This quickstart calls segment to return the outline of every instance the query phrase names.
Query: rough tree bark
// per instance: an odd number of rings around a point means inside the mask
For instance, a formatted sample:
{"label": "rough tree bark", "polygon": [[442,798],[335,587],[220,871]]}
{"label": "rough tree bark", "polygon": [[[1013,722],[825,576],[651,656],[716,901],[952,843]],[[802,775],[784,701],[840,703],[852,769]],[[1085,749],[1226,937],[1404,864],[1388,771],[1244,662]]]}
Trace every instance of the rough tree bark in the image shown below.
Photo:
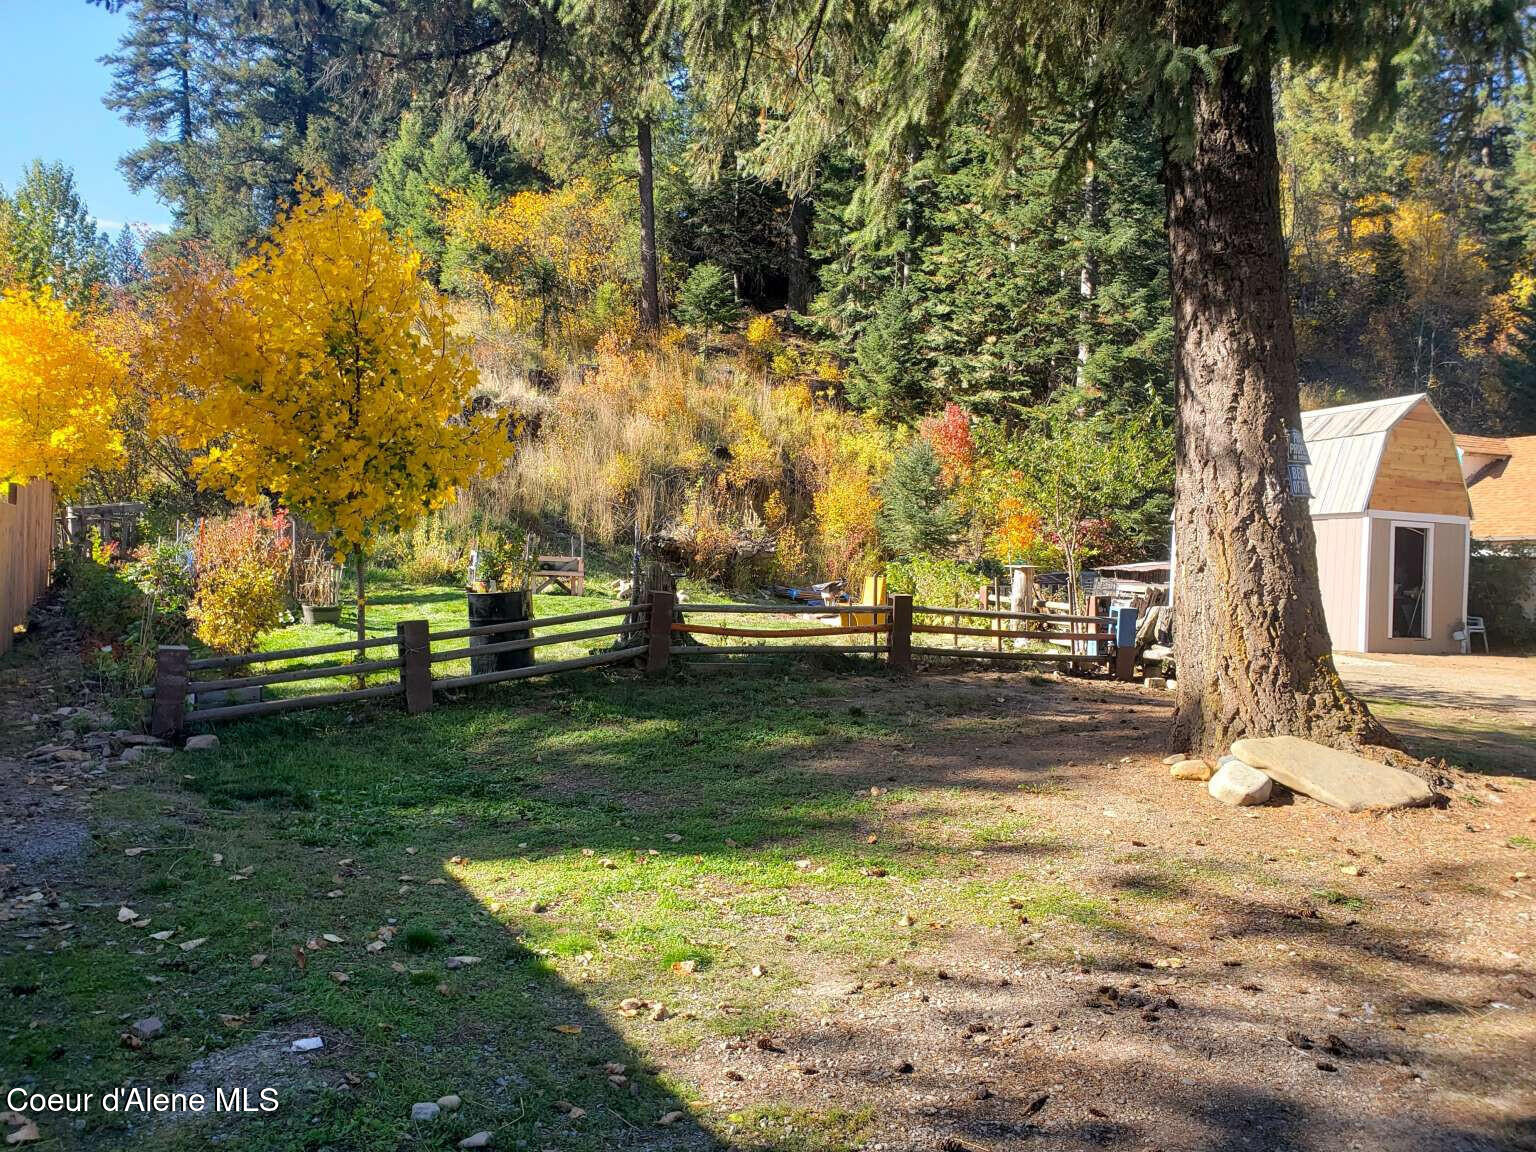
{"label": "rough tree bark", "polygon": [[652,127],[649,120],[641,120],[637,127],[637,145],[639,165],[639,191],[641,215],[641,244],[642,278],[640,308],[640,323],[643,330],[654,333],[660,326],[660,309],[657,246],[655,220]]}
{"label": "rough tree bark", "polygon": [[812,291],[812,277],[809,250],[811,207],[807,200],[795,195],[790,201],[787,305],[790,311],[803,314],[809,311]]}
{"label": "rough tree bark", "polygon": [[[1287,295],[1269,61],[1227,56],[1214,83],[1195,79],[1193,146],[1183,150],[1169,144],[1164,164],[1176,344],[1177,468],[1174,527],[1179,570],[1175,573],[1174,638],[1178,686],[1173,736],[1175,748],[1214,753],[1242,735],[1294,734],[1338,747],[1392,742],[1389,734],[1344,687],[1333,665],[1318,580],[1314,536],[1306,501],[1289,495],[1286,431],[1300,423],[1294,333]],[[1216,43],[1210,28],[1181,29],[1185,43]]]}

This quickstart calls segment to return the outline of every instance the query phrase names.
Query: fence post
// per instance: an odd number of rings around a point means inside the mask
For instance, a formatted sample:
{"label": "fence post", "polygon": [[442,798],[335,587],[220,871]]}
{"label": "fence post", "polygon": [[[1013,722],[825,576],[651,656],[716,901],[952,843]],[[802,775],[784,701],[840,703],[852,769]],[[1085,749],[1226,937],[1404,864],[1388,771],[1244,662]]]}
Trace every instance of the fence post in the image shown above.
{"label": "fence post", "polygon": [[1110,608],[1111,628],[1114,636],[1115,650],[1114,672],[1116,679],[1128,682],[1135,680],[1134,670],[1136,653],[1137,613],[1135,606],[1123,606]]}
{"label": "fence post", "polygon": [[183,645],[160,645],[157,650],[150,734],[162,738],[174,737],[184,728],[186,699],[189,683],[189,649]]}
{"label": "fence post", "polygon": [[888,662],[891,669],[910,672],[912,665],[912,616],[913,600],[911,594],[893,594],[890,598],[890,622]]}
{"label": "fence post", "polygon": [[653,591],[651,598],[648,632],[648,647],[645,664],[647,675],[659,675],[665,670],[670,655],[672,618],[676,599],[675,593],[667,591]]}
{"label": "fence post", "polygon": [[430,654],[430,634],[428,620],[408,620],[397,623],[397,647],[401,661],[400,680],[404,693],[407,714],[415,714],[429,710],[433,703],[433,693]]}

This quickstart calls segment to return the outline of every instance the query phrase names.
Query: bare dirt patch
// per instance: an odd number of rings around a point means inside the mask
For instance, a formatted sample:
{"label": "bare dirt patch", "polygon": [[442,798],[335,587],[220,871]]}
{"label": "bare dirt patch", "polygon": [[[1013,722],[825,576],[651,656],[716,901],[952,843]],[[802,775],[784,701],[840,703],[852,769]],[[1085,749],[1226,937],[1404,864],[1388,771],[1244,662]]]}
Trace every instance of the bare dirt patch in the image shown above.
{"label": "bare dirt patch", "polygon": [[[1536,898],[1536,854],[1517,845],[1536,832],[1536,788],[1515,777],[1484,778],[1453,770],[1448,808],[1354,817],[1289,795],[1252,811],[1223,808],[1198,784],[1172,781],[1160,761],[1167,695],[1114,685],[1061,681],[1040,689],[1013,676],[928,676],[906,687],[872,681],[856,706],[913,719],[907,752],[855,748],[822,767],[853,784],[901,790],[879,834],[916,843],[944,837],[967,863],[953,908],[926,908],[914,920],[911,949],[897,961],[827,972],[825,958],[793,942],[784,951],[807,985],[770,1045],[712,1040],[670,1064],[728,1121],[766,1103],[816,1113],[868,1109],[867,1148],[1015,1148],[1027,1140],[1055,1148],[1498,1149],[1536,1146],[1536,999],[1531,920]],[[1059,885],[1065,914],[1033,920],[1011,908],[1008,893]]]}

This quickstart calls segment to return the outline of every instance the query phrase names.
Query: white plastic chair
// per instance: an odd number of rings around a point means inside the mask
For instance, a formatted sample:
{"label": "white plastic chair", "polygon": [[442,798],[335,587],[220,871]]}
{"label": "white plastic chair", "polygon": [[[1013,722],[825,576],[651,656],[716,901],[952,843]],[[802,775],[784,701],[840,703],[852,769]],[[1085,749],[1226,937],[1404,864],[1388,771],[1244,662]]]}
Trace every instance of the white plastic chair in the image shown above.
{"label": "white plastic chair", "polygon": [[1484,642],[1485,654],[1489,654],[1488,638],[1483,616],[1468,616],[1465,621],[1464,629],[1467,635],[1467,650],[1471,652],[1471,640],[1474,635],[1481,635]]}

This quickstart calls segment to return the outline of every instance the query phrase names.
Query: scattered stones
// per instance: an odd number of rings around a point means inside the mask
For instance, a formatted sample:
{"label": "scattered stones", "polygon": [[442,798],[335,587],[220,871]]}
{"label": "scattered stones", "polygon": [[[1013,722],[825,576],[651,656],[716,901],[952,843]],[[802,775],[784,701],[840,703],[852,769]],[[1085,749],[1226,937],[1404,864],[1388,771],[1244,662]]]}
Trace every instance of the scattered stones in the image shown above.
{"label": "scattered stones", "polygon": [[1202,759],[1183,759],[1172,764],[1170,768],[1171,779],[1203,782],[1211,780],[1212,770],[1208,762]]}
{"label": "scattered stones", "polygon": [[152,1016],[135,1022],[130,1028],[130,1032],[136,1039],[146,1042],[151,1041],[164,1034],[165,1027],[162,1021],[157,1017]]}
{"label": "scattered stones", "polygon": [[461,1149],[481,1149],[491,1147],[493,1137],[491,1132],[482,1130],[467,1137],[458,1143],[457,1147]]}
{"label": "scattered stones", "polygon": [[462,1103],[460,1096],[453,1094],[449,1094],[441,1097],[436,1101],[437,1106],[444,1112],[454,1112],[458,1111]]}
{"label": "scattered stones", "polygon": [[435,1102],[419,1102],[413,1104],[411,1108],[410,1119],[414,1121],[431,1122],[438,1118],[441,1110],[439,1105]]}
{"label": "scattered stones", "polygon": [[301,1053],[319,1050],[324,1047],[323,1038],[316,1036],[297,1039],[291,1043],[290,1052]]}
{"label": "scattered stones", "polygon": [[187,738],[184,745],[185,751],[203,751],[214,750],[219,747],[219,738],[213,734],[199,734]]}
{"label": "scattered stones", "polygon": [[1428,784],[1408,772],[1349,753],[1290,736],[1235,740],[1231,752],[1244,763],[1267,774],[1282,785],[1334,807],[1350,812],[1429,805],[1435,797]]}
{"label": "scattered stones", "polygon": [[1208,789],[1210,795],[1223,803],[1233,806],[1247,806],[1263,804],[1269,799],[1272,791],[1272,782],[1270,777],[1240,761],[1222,766],[1209,780]]}
{"label": "scattered stones", "polygon": [[1189,758],[1187,753],[1180,752],[1174,753],[1164,757],[1162,761],[1163,765],[1171,767]]}

